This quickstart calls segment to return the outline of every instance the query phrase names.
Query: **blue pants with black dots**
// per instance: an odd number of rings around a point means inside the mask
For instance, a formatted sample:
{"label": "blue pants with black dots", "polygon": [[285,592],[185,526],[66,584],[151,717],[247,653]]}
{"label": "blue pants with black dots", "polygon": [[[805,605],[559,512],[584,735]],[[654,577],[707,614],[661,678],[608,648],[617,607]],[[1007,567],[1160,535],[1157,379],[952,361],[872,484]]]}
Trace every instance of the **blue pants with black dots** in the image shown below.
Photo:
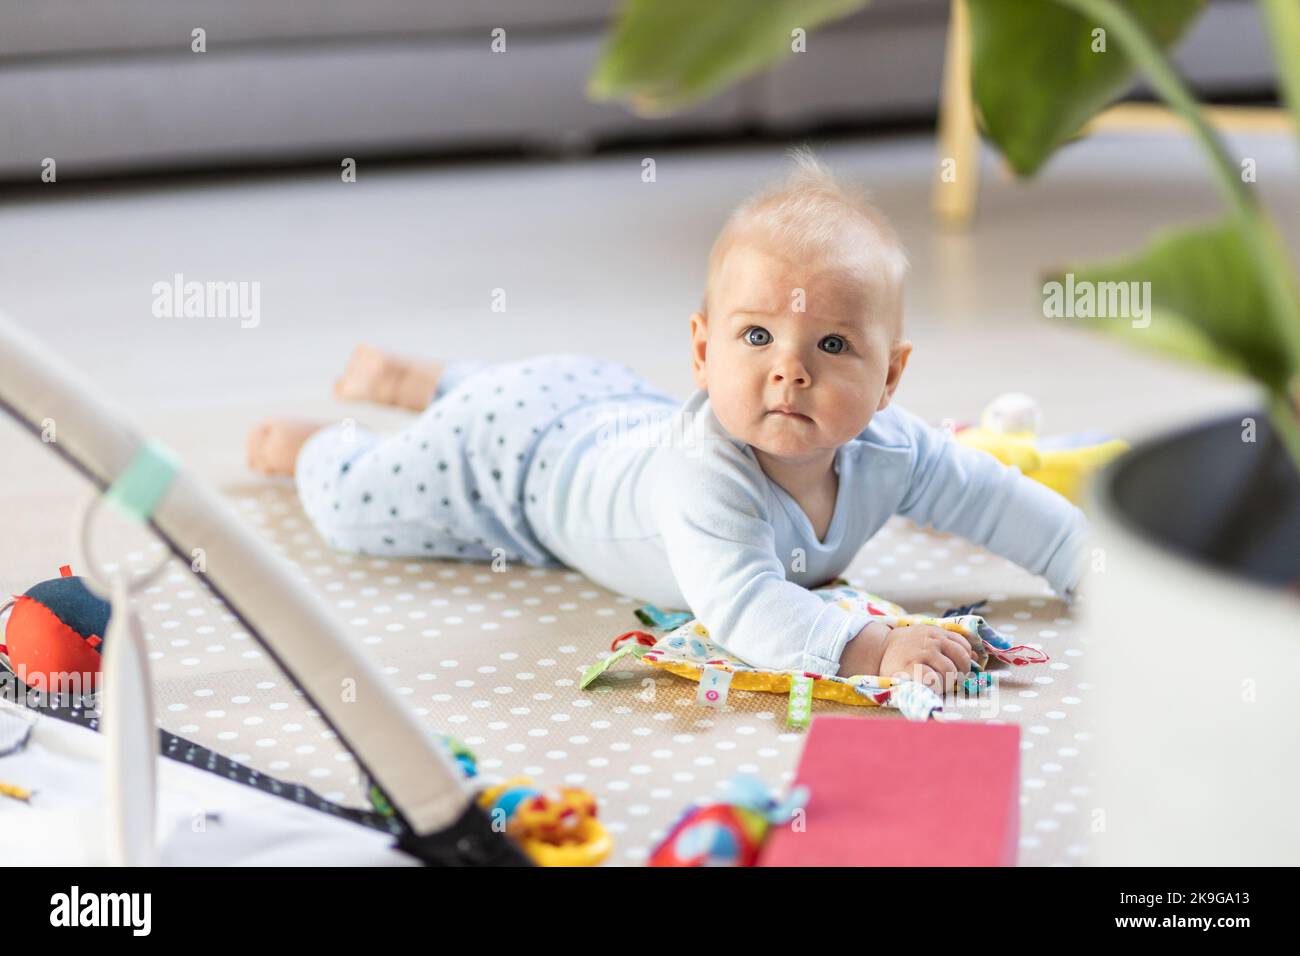
{"label": "blue pants with black dots", "polygon": [[295,480],[304,511],[327,542],[335,548],[368,555],[489,561],[497,558],[542,567],[564,566],[536,536],[524,513],[523,488],[534,450],[549,426],[568,411],[604,400],[659,392],[627,366],[573,353],[553,353],[505,363],[465,360],[446,364],[431,404],[404,430],[384,437],[347,421],[321,429],[304,444],[296,461]]}

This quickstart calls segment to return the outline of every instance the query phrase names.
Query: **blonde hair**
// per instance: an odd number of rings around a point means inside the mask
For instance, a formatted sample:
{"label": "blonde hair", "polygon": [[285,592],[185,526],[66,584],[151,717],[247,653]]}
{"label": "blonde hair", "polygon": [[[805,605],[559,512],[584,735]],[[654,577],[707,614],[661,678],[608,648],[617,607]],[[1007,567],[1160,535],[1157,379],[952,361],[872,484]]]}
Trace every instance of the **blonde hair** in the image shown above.
{"label": "blonde hair", "polygon": [[[731,245],[745,232],[758,231],[776,244],[806,258],[837,254],[876,292],[896,301],[908,268],[906,253],[889,220],[871,203],[865,190],[841,180],[806,145],[789,149],[792,167],[781,180],[763,188],[740,203],[729,216],[712,247],[701,314],[708,318],[708,298],[716,273]],[[843,256],[846,237],[852,238],[854,227],[868,239],[851,245],[853,255]]]}

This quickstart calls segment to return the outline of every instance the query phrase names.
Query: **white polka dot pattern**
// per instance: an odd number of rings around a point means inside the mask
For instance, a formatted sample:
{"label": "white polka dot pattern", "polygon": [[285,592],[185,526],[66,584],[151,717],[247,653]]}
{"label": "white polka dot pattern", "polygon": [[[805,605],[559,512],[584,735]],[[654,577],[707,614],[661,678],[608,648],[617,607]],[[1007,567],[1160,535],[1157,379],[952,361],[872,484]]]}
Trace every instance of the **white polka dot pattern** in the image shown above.
{"label": "white polka dot pattern", "polygon": [[[288,487],[270,487],[235,499],[241,514],[332,607],[399,696],[431,728],[457,736],[476,754],[486,783],[524,773],[544,784],[590,788],[617,843],[611,864],[639,865],[688,803],[713,798],[736,771],[756,774],[775,787],[792,780],[804,737],[784,726],[785,700],[774,695],[734,691],[727,712],[704,711],[696,705],[694,683],[624,660],[586,692],[577,687],[582,670],[607,652],[613,636],[639,626],[632,612],[641,602],[601,590],[576,572],[512,565],[497,573],[489,564],[373,558],[334,552],[315,535]],[[959,539],[938,535],[896,518],[870,541],[844,575],[853,585],[879,593],[915,612],[935,612],[988,597],[984,615],[1019,641],[1047,649],[1052,665],[1017,669],[998,667],[999,692],[982,702],[950,704],[944,719],[1012,723],[1022,726],[1021,863],[1032,865],[1085,863],[1091,811],[1084,761],[1089,740],[1083,701],[1090,686],[1075,672],[1087,648],[1067,610],[1040,579]],[[267,773],[314,788],[330,799],[355,806],[365,803],[355,762],[237,620],[178,563],[139,598],[158,689],[161,723],[168,729]],[[901,719],[895,713],[814,701],[813,713],[851,714],[862,719]],[[155,556],[136,551],[126,559],[145,566]]]}

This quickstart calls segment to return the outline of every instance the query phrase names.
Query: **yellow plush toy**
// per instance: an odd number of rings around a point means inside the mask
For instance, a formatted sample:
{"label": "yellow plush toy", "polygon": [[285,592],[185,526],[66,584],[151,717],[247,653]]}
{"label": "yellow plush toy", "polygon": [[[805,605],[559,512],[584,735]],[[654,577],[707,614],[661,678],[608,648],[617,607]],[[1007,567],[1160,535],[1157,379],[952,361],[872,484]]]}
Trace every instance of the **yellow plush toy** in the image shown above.
{"label": "yellow plush toy", "polygon": [[1095,432],[1088,432],[1040,439],[1037,434],[1041,424],[1041,415],[1036,402],[1030,397],[1021,393],[1008,393],[998,397],[985,408],[978,427],[966,427],[955,430],[955,438],[963,444],[986,451],[1004,463],[1018,467],[1025,475],[1046,485],[1077,504],[1086,478],[1130,447],[1126,442]]}

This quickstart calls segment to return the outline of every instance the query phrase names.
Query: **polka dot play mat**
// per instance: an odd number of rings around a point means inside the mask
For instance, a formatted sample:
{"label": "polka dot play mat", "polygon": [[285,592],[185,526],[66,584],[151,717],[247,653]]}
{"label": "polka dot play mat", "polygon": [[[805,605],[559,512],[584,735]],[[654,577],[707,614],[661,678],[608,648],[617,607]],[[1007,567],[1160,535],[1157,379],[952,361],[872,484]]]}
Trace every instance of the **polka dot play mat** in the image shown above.
{"label": "polka dot play mat", "polygon": [[[625,660],[615,663],[594,687],[579,689],[583,670],[607,654],[614,636],[643,626],[633,612],[645,602],[610,593],[571,571],[457,562],[383,559],[335,552],[316,535],[288,486],[269,485],[233,495],[237,510],[329,604],[404,701],[430,728],[456,736],[477,754],[480,776],[487,785],[524,774],[544,785],[575,785],[591,790],[616,845],[608,865],[639,865],[688,804],[716,798],[736,772],[746,772],[784,790],[797,764],[804,734],[786,726],[784,697],[734,690],[723,713],[698,707],[695,683]],[[1079,670],[1086,646],[1067,610],[1040,579],[964,541],[919,529],[897,518],[866,545],[842,577],[921,613],[988,599],[981,613],[1012,639],[1049,651],[1051,664],[1000,672],[995,696],[944,710],[944,720],[1019,723],[1022,733],[1021,864],[1078,864],[1086,860],[1089,826],[1087,679]],[[282,781],[302,784],[336,802],[359,809],[368,805],[356,763],[238,621],[179,563],[136,599],[148,636],[163,728]],[[812,713],[850,714],[861,719],[903,719],[895,712],[816,701]],[[126,559],[143,567],[156,555],[137,551]]]}

